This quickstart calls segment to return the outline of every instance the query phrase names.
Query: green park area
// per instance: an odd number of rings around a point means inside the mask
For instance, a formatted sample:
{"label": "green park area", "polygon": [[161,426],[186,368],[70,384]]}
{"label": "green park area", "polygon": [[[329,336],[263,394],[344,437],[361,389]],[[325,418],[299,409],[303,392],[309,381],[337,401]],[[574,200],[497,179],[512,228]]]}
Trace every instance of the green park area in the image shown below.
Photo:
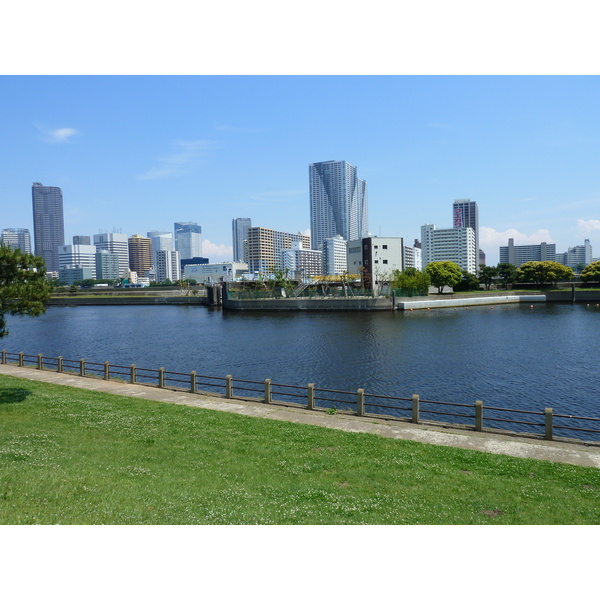
{"label": "green park area", "polygon": [[101,393],[0,375],[0,524],[595,524],[600,523],[600,470],[596,469],[482,453],[283,422]]}

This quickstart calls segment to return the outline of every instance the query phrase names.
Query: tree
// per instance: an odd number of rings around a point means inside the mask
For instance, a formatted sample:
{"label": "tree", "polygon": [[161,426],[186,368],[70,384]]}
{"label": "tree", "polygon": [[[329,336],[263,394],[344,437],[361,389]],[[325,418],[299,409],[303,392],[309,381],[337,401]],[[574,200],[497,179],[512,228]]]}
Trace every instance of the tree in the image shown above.
{"label": "tree", "polygon": [[573,271],[571,268],[554,261],[529,261],[521,265],[517,270],[517,277],[519,281],[536,283],[542,286],[549,282],[555,285],[558,280],[570,280],[574,275]]}
{"label": "tree", "polygon": [[516,280],[517,272],[516,274],[517,269],[516,266],[510,263],[499,263],[497,266],[498,271],[498,275],[502,280],[506,289],[508,289],[508,284],[513,282]]}
{"label": "tree", "polygon": [[454,285],[453,288],[454,292],[461,291],[472,291],[479,290],[480,286],[479,278],[475,275],[463,269],[461,273],[462,274],[461,281]]}
{"label": "tree", "polygon": [[445,286],[453,286],[458,284],[462,279],[462,273],[459,265],[451,261],[436,261],[428,264],[425,269],[425,273],[429,275],[432,285],[438,288],[438,293],[441,294]]}
{"label": "tree", "polygon": [[413,267],[407,267],[403,271],[397,270],[393,270],[390,282],[390,286],[394,289],[400,289],[402,295],[408,296],[421,295],[427,295],[431,283],[429,275],[420,271]]}
{"label": "tree", "polygon": [[51,286],[46,277],[46,267],[43,259],[10,247],[0,244],[0,337],[4,337],[9,333],[6,327],[6,315],[18,315],[39,316],[45,312],[45,302],[50,298]]}
{"label": "tree", "polygon": [[494,281],[494,280],[498,275],[498,268],[496,267],[481,265],[479,273],[479,282],[484,284],[486,290],[490,290],[491,285]]}
{"label": "tree", "polygon": [[597,282],[600,283],[600,261],[596,261],[591,263],[585,267],[581,274],[581,280],[587,283]]}

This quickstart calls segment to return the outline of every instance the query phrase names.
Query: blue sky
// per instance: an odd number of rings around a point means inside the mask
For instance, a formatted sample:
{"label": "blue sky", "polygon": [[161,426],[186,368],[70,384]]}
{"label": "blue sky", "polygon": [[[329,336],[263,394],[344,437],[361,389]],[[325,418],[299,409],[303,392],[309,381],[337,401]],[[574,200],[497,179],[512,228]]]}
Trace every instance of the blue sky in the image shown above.
{"label": "blue sky", "polygon": [[469,198],[479,203],[481,243],[491,265],[498,261],[498,247],[514,236],[516,243],[556,242],[559,252],[590,238],[596,256],[600,255],[600,185],[597,162],[600,151],[600,78],[591,76],[4,76],[0,77],[0,165],[1,227],[32,227],[30,184],[35,181],[63,188],[66,237],[118,230],[130,234],[172,229],[174,220],[195,221],[202,225],[206,255],[213,261],[231,259],[231,219],[250,216],[254,225],[292,232],[309,229],[308,164],[335,158],[357,165],[359,176],[368,181],[370,230],[374,235],[401,236],[411,243],[426,222],[450,228],[453,199]]}

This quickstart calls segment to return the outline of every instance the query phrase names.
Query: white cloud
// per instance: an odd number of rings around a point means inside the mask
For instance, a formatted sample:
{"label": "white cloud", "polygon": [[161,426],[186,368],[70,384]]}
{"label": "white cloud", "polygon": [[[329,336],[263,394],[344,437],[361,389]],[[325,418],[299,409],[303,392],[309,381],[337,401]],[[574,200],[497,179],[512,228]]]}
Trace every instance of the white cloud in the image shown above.
{"label": "white cloud", "polygon": [[137,179],[148,180],[158,179],[190,172],[199,166],[206,155],[208,150],[212,143],[207,140],[193,140],[189,141],[177,141],[172,144],[177,148],[177,152],[158,158],[159,165],[146,171],[144,174],[137,176]]}
{"label": "white cloud", "polygon": [[600,230],[600,220],[594,219],[585,220],[583,219],[578,219],[577,224],[579,233],[584,234],[588,234],[593,231],[597,231]]}
{"label": "white cloud", "polygon": [[43,134],[42,140],[48,143],[68,143],[72,137],[78,135],[79,133],[76,129],[72,128],[59,128],[51,130],[46,129],[36,124],[36,128]]}
{"label": "white cloud", "polygon": [[489,227],[480,227],[479,234],[479,239],[480,246],[504,246],[508,245],[508,239],[513,237],[515,245],[519,245],[538,244],[542,242],[555,243],[548,229],[540,229],[530,234],[526,234],[514,229],[508,229],[504,231],[498,231]]}
{"label": "white cloud", "polygon": [[207,239],[202,241],[202,256],[210,259],[210,263],[215,262],[231,261],[233,256],[233,247],[222,244],[216,244]]}

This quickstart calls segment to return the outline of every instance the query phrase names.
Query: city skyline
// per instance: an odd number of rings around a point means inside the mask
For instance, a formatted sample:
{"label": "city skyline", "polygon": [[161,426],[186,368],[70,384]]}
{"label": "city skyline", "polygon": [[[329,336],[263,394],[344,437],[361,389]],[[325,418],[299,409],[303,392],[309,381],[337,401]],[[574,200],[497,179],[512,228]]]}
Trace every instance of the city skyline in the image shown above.
{"label": "city skyline", "polygon": [[470,198],[479,206],[480,244],[489,265],[498,263],[499,248],[513,238],[516,244],[554,243],[561,253],[589,238],[592,246],[600,247],[600,190],[594,159],[600,140],[600,120],[596,113],[600,82],[597,76],[486,76],[273,76],[152,76],[148,77],[0,76],[5,108],[0,118],[5,132],[0,151],[5,170],[0,182],[1,228],[27,228],[34,232],[29,196],[32,182],[40,181],[63,190],[65,237],[120,231],[129,236],[155,230],[170,230],[176,217],[199,223],[204,241],[202,254],[214,262],[232,259],[231,219],[247,217],[257,226],[304,234],[310,229],[309,164],[331,160],[350,162],[369,184],[369,231],[374,235],[419,238],[421,225],[435,222],[439,228],[453,227],[447,206],[456,199]]}

